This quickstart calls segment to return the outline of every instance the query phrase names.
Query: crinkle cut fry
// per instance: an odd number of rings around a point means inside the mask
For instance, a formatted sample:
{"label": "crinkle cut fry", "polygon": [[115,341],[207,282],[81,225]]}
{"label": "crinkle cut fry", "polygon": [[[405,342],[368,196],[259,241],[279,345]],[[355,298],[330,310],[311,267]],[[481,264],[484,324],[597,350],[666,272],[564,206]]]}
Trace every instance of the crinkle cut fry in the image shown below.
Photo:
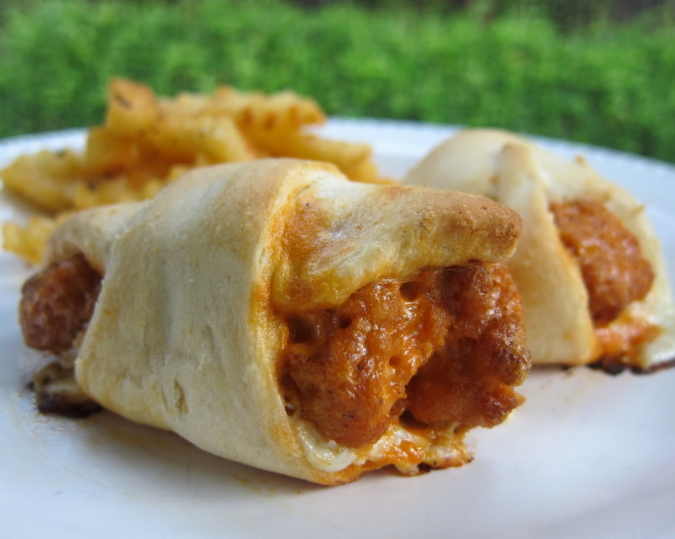
{"label": "crinkle cut fry", "polygon": [[[90,208],[96,206],[151,198],[187,170],[205,165],[244,161],[267,157],[290,157],[335,163],[351,180],[369,183],[391,183],[379,176],[370,147],[365,144],[329,140],[301,132],[305,126],[325,123],[326,116],[316,101],[287,90],[271,94],[242,92],[223,85],[211,95],[182,93],[174,98],[158,98],[149,86],[117,77],[108,86],[108,105],[103,126],[92,127],[88,133],[85,151],[81,154],[68,150],[60,152],[45,151],[20,157],[0,173],[7,189],[45,210],[53,213]],[[9,225],[11,239],[5,241],[5,248],[33,263],[42,258],[44,239],[36,239],[36,225],[30,222],[27,227]]]}

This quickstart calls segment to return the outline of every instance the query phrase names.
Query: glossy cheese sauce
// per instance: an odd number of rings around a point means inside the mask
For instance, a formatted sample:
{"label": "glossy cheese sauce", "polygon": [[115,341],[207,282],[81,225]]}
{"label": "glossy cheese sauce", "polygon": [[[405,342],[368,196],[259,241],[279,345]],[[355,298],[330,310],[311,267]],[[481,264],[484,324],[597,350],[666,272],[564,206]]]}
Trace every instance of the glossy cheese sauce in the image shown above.
{"label": "glossy cheese sauce", "polygon": [[641,345],[654,339],[660,332],[659,328],[642,320],[630,320],[624,313],[626,307],[632,303],[643,299],[651,289],[655,276],[650,263],[644,258],[638,240],[602,202],[597,200],[583,199],[565,203],[554,203],[550,205],[562,242],[578,263],[589,297],[589,309],[595,325],[599,346],[598,355],[602,364],[629,363]]}
{"label": "glossy cheese sauce", "polygon": [[[524,380],[530,365],[529,353],[524,348],[522,305],[509,274],[501,264],[489,267],[474,262],[461,266],[426,269],[404,280],[384,279],[367,285],[353,294],[341,305],[331,309],[282,313],[288,326],[288,341],[281,358],[280,378],[289,413],[298,414],[312,425],[324,438],[354,449],[373,444],[393,428],[401,426],[408,432],[428,439],[449,428],[457,435],[477,426],[492,426],[501,422],[521,401],[512,388]],[[420,445],[402,440],[392,451],[414,455]]]}
{"label": "glossy cheese sauce", "polygon": [[654,274],[650,264],[643,256],[637,239],[623,224],[620,219],[608,210],[601,202],[592,200],[579,200],[569,203],[552,203],[551,207],[562,242],[578,262],[589,296],[589,308],[596,326],[600,327],[616,319],[626,306],[634,301],[642,299],[651,288],[654,278]]}

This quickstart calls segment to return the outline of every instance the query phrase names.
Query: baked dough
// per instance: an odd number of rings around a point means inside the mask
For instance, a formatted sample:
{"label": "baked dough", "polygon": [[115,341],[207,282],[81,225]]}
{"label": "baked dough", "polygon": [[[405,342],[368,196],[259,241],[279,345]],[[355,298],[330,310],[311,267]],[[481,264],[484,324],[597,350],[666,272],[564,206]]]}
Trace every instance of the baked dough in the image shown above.
{"label": "baked dough", "polygon": [[[437,146],[409,172],[404,183],[485,195],[516,210],[523,219],[523,233],[516,254],[507,262],[524,300],[527,340],[534,364],[555,364],[576,365],[597,362],[612,373],[629,366],[638,372],[647,372],[671,364],[675,354],[675,326],[671,294],[658,239],[642,207],[629,193],[599,176],[581,156],[570,162],[514,134],[492,129],[465,130]],[[619,219],[623,226],[637,239],[642,255],[653,271],[655,278],[646,296],[630,303],[611,323],[598,325],[589,312],[589,294],[578,263],[562,242],[551,204],[564,204],[585,200],[597,201]]]}
{"label": "baked dough", "polygon": [[[397,283],[434,268],[462,267],[491,268],[513,254],[520,231],[520,218],[511,210],[482,197],[413,187],[358,184],[348,181],[334,166],[294,160],[272,159],[210,167],[190,172],[151,201],[98,208],[78,214],[59,227],[49,243],[46,267],[82,256],[103,278],[93,315],[81,338],[75,363],[76,380],[84,391],[101,405],[136,422],[171,430],[211,453],[271,471],[326,484],[349,482],[371,469],[393,464],[406,474],[461,464],[471,459],[461,440],[466,428],[447,423],[437,427],[391,419],[373,441],[339,443],[319,433],[293,401],[294,385],[284,382],[283,362],[291,345],[297,347],[293,315],[330,312],[374,283]],[[529,368],[529,356],[518,342],[522,319],[507,357],[491,359],[509,380],[498,383],[506,407],[484,426],[499,423],[518,402],[510,387],[521,383]],[[493,407],[501,404],[487,393],[479,396]],[[506,306],[513,311],[520,308],[519,298]]]}

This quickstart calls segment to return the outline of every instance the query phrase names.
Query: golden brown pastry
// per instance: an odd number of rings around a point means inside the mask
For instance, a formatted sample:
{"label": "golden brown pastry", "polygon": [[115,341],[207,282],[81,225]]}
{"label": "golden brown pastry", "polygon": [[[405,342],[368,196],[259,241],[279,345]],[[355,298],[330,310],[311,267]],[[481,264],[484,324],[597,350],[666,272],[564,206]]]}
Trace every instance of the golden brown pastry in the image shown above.
{"label": "golden brown pastry", "polygon": [[413,187],[352,184],[334,166],[293,160],[262,160],[244,164],[215,166],[191,172],[151,201],[99,208],[80,213],[59,227],[50,242],[45,269],[26,283],[20,311],[23,329],[28,345],[58,352],[74,346],[77,384],[97,403],[134,421],[173,431],[211,453],[261,468],[325,484],[350,482],[369,470],[392,464],[405,474],[459,465],[471,459],[461,439],[469,428],[496,426],[521,401],[512,388],[522,382],[529,368],[529,354],[524,348],[521,300],[502,261],[513,253],[520,231],[520,219],[512,210],[481,197]]}
{"label": "golden brown pastry", "polygon": [[629,366],[638,372],[647,372],[671,364],[675,354],[675,327],[671,295],[658,240],[642,206],[627,192],[599,176],[581,156],[571,163],[518,136],[498,130],[477,129],[462,132],[438,146],[409,173],[404,183],[483,194],[516,210],[523,219],[523,234],[515,255],[507,263],[524,301],[527,339],[534,363],[575,365],[595,362],[610,372],[619,372]]}

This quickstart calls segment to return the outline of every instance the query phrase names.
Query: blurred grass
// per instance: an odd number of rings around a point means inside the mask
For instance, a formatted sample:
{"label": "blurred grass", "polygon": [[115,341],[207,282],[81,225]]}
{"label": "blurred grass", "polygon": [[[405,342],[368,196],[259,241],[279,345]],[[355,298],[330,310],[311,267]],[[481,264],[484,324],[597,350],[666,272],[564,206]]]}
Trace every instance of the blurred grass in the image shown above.
{"label": "blurred grass", "polygon": [[456,13],[416,12],[402,5],[372,10],[339,3],[308,11],[280,0],[253,2],[230,0],[127,2],[118,0],[34,0],[12,3],[0,13],[0,137],[100,123],[104,109],[106,81],[116,74],[145,82],[166,96],[181,90],[209,91],[222,82],[244,89],[270,91],[289,88],[313,97],[332,115],[394,118],[479,126],[491,126],[602,145],[675,162],[675,22],[652,14],[621,25],[598,21],[582,29],[561,34],[551,20],[535,10],[512,10],[491,19],[479,3],[472,9]]}

